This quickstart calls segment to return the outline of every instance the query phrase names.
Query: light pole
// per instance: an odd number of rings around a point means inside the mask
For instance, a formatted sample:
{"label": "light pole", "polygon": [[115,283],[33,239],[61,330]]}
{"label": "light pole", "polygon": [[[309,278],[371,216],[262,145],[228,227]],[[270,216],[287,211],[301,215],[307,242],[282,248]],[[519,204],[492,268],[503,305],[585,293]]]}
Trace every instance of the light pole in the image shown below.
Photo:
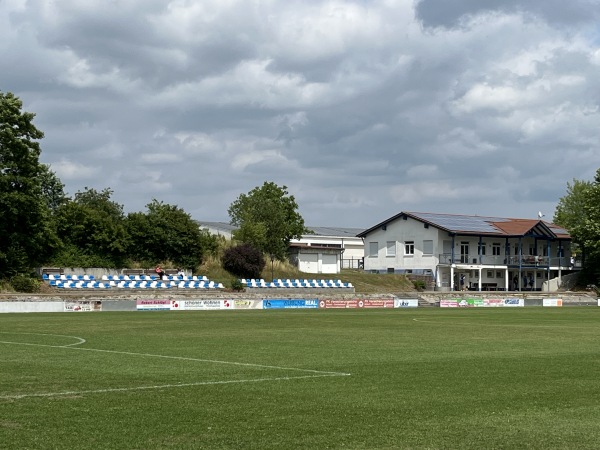
{"label": "light pole", "polygon": [[274,262],[275,256],[274,254],[270,254],[271,265],[271,269],[272,281],[274,281]]}

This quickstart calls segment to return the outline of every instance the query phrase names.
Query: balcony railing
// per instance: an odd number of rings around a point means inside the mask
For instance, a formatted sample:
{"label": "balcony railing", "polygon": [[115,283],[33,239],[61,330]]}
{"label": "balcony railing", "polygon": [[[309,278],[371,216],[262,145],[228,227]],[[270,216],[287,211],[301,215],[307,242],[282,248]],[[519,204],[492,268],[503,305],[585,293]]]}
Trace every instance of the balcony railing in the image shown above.
{"label": "balcony railing", "polygon": [[532,255],[512,255],[508,256],[504,255],[455,255],[453,259],[451,254],[439,254],[439,260],[440,264],[466,264],[471,265],[506,266],[545,267],[562,267],[566,269],[573,268],[581,268],[580,261],[577,260],[573,262],[567,257],[552,257]]}

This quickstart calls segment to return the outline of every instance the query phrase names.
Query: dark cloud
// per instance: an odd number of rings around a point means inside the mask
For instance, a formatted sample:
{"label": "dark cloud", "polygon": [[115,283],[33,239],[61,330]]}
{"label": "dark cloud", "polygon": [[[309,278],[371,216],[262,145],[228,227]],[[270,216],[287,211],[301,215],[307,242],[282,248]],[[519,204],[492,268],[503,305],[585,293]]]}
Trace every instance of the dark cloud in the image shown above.
{"label": "dark cloud", "polygon": [[522,14],[557,25],[570,26],[586,23],[596,22],[600,16],[600,2],[596,0],[572,0],[568,1],[560,0],[431,0],[418,0],[416,7],[416,16],[427,27],[455,27],[475,16],[485,13],[501,14]]}
{"label": "dark cloud", "polygon": [[502,1],[349,1],[257,3],[250,2],[74,1],[26,3],[15,0],[0,1],[0,59],[6,70],[0,70],[0,90],[17,93],[47,136],[42,142],[42,160],[51,164],[71,194],[87,186],[99,189],[109,186],[127,211],[142,210],[153,198],[180,206],[200,220],[227,220],[227,207],[236,197],[269,180],[289,187],[309,225],[367,227],[402,210],[531,217],[543,209],[549,218],[571,179],[591,179],[600,162],[600,87],[596,80],[600,61],[597,1]]}

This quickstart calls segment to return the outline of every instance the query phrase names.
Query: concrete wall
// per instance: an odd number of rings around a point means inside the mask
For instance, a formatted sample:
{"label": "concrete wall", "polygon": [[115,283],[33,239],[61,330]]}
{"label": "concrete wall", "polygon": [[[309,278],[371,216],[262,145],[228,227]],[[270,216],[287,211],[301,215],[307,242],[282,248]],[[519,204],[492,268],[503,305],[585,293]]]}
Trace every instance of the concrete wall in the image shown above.
{"label": "concrete wall", "polygon": [[37,312],[64,312],[64,302],[62,301],[0,301],[0,313],[14,313]]}
{"label": "concrete wall", "polygon": [[85,296],[80,293],[66,294],[62,297],[57,295],[33,296],[29,294],[0,294],[0,313],[17,312],[65,312],[65,304],[71,304],[81,301],[93,303],[101,302],[101,311],[136,311],[136,301],[141,299],[176,300],[234,300],[291,299],[302,299],[373,300],[395,298],[418,298],[420,306],[430,305],[439,306],[441,299],[474,298],[523,298],[525,306],[541,306],[545,298],[562,299],[563,306],[598,306],[598,299],[595,294],[566,292],[544,295],[538,292],[530,293],[516,293],[494,292],[485,293],[463,292],[413,292],[374,294],[369,295],[322,289],[256,289],[241,293],[221,292],[190,293],[180,294],[172,292],[144,293],[126,293],[117,298],[113,293],[97,292]]}

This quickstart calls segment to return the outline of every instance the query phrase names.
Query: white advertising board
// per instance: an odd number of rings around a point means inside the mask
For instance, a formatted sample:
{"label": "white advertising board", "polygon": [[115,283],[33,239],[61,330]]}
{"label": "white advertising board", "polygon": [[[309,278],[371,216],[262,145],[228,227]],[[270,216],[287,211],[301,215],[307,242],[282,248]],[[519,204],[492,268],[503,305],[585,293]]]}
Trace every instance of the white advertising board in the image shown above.
{"label": "white advertising board", "polygon": [[213,310],[234,309],[235,305],[233,301],[228,299],[226,300],[212,300],[198,299],[196,300],[191,300],[171,301],[171,310]]}
{"label": "white advertising board", "polygon": [[548,298],[544,298],[543,301],[543,306],[546,307],[561,307],[563,306],[562,301],[562,299],[556,299]]}
{"label": "white advertising board", "polygon": [[19,313],[42,312],[64,312],[64,301],[3,301],[0,304],[0,313]]}
{"label": "white advertising board", "polygon": [[418,307],[418,299],[403,299],[395,298],[394,301],[394,308],[409,308]]}

